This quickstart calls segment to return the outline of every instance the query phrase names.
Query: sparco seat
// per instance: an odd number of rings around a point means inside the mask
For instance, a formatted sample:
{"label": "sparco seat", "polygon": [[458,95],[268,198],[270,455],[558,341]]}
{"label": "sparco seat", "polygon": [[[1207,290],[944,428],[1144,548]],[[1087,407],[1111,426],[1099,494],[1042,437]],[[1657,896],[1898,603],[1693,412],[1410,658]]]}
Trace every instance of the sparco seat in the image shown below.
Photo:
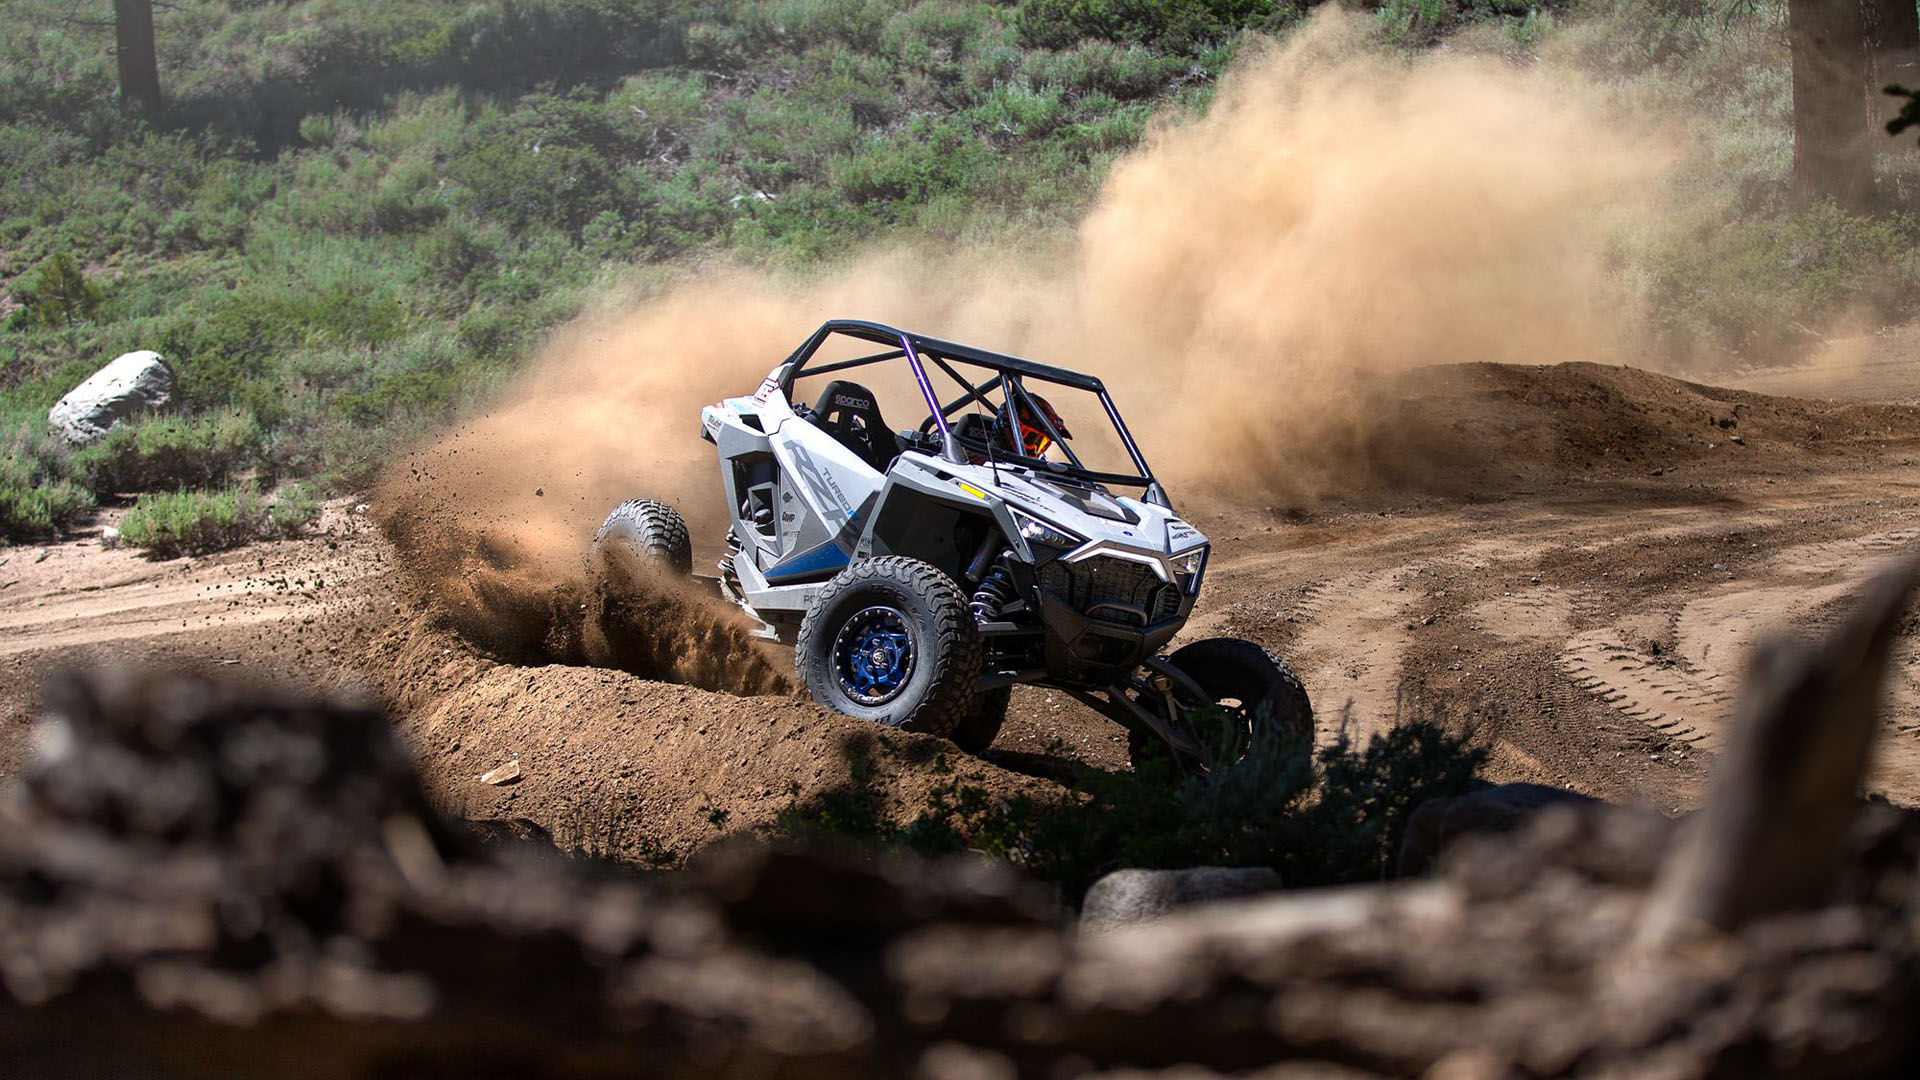
{"label": "sparco seat", "polygon": [[886,425],[874,394],[867,388],[851,381],[835,380],[825,386],[813,410],[813,420],[877,471],[885,473],[901,452],[898,438]]}

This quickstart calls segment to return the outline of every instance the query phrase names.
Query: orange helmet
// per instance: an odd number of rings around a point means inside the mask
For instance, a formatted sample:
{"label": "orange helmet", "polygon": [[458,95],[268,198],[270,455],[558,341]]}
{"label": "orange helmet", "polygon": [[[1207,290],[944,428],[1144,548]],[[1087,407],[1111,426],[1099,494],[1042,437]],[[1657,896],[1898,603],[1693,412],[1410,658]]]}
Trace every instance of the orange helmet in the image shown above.
{"label": "orange helmet", "polygon": [[[1064,440],[1072,437],[1064,422],[1046,399],[1037,394],[1010,394],[1004,407],[1001,432],[1013,450],[1028,457],[1040,458],[1053,443],[1053,437],[1048,429],[1048,425]],[[1036,410],[1045,415],[1044,424]]]}

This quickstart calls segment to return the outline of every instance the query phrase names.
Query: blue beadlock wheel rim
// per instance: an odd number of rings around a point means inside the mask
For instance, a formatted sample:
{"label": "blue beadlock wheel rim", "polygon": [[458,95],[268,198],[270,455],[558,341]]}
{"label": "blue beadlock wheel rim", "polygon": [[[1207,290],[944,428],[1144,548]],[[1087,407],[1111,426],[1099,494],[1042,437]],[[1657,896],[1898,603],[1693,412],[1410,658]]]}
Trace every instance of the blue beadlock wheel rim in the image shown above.
{"label": "blue beadlock wheel rim", "polygon": [[896,609],[885,606],[873,606],[859,611],[844,623],[834,641],[833,654],[835,673],[840,689],[851,701],[864,706],[877,706],[892,700],[900,694],[912,677],[916,657],[910,630],[905,617]]}

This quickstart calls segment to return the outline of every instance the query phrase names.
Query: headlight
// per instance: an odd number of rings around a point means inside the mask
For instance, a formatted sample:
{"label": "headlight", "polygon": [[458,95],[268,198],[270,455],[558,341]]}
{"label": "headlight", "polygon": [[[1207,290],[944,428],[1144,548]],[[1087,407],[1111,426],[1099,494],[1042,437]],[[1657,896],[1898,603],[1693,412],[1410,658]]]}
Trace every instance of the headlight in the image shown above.
{"label": "headlight", "polygon": [[1019,511],[1009,508],[1020,536],[1029,543],[1056,549],[1068,549],[1079,546],[1082,542],[1080,538]]}
{"label": "headlight", "polygon": [[1206,561],[1209,549],[1205,545],[1187,552],[1173,556],[1171,560],[1177,582],[1183,590],[1191,594],[1196,592]]}

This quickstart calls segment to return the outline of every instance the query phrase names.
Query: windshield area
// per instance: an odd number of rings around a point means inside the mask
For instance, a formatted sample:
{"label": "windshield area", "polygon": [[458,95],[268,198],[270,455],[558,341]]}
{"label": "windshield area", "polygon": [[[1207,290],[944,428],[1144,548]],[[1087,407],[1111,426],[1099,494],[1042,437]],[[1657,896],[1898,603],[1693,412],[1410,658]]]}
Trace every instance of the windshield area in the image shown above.
{"label": "windshield area", "polygon": [[1115,474],[1128,478],[1139,475],[1097,393],[1003,372],[981,385],[982,396],[952,410],[947,416],[948,425],[971,462],[1021,464],[1057,471]]}
{"label": "windshield area", "polygon": [[[872,331],[900,332],[859,323],[856,330],[825,333],[795,356],[799,366],[788,378],[788,397],[801,415],[817,420],[831,408],[859,405],[856,427],[884,429],[900,448],[940,454],[942,424],[953,434],[959,452],[971,463],[1027,467],[1098,483],[1146,486],[1151,480],[1098,381],[1076,373],[952,344],[906,335],[893,339]],[[929,398],[939,406],[937,413],[929,408]]]}

